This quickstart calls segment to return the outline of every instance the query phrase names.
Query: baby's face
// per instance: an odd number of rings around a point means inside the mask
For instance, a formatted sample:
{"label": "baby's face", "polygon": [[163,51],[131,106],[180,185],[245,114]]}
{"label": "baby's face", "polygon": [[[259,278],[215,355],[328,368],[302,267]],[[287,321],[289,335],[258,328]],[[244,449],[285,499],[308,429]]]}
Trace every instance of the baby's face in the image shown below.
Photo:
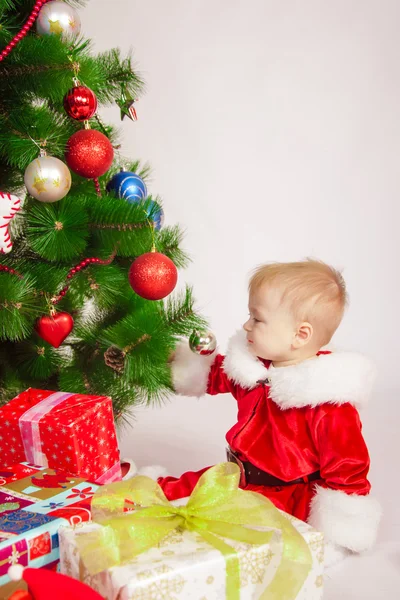
{"label": "baby's face", "polygon": [[288,307],[281,302],[281,294],[279,290],[262,287],[249,295],[249,318],[243,326],[247,334],[248,349],[257,357],[278,362],[292,360],[294,351],[293,346],[296,334],[296,322]]}

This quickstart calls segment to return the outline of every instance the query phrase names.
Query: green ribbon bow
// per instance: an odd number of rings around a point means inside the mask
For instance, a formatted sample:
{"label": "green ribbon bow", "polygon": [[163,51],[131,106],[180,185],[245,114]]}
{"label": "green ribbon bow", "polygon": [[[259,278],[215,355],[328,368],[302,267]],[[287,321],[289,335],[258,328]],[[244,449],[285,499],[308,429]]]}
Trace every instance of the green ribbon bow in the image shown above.
{"label": "green ribbon bow", "polygon": [[[185,507],[176,507],[168,501],[159,485],[148,477],[137,476],[127,481],[110,484],[98,489],[92,500],[92,520],[103,527],[77,535],[77,544],[83,563],[92,575],[109,568],[127,563],[135,557],[155,546],[172,531],[178,529],[187,529],[200,535],[212,546],[221,552],[226,562],[226,600],[240,600],[240,566],[236,550],[226,542],[226,538],[255,545],[273,544],[283,545],[281,562],[273,580],[260,597],[261,600],[293,600],[301,589],[311,568],[312,561],[310,551],[304,539],[286,517],[280,513],[268,499],[257,493],[239,489],[240,470],[235,463],[221,463],[207,470],[200,478]],[[135,510],[127,512],[133,503]]]}

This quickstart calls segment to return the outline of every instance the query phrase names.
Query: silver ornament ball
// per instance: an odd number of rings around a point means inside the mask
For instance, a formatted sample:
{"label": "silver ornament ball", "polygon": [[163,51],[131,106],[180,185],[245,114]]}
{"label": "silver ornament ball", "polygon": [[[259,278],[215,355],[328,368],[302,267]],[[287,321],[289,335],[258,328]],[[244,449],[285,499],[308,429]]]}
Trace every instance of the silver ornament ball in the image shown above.
{"label": "silver ornament ball", "polygon": [[189,339],[189,346],[192,351],[196,354],[203,356],[207,356],[212,354],[215,352],[217,345],[216,339],[213,333],[205,331],[201,331],[195,330],[191,335]]}
{"label": "silver ornament ball", "polygon": [[80,33],[81,23],[78,12],[72,7],[64,2],[58,1],[50,1],[43,6],[40,11],[38,16],[36,25],[38,35],[60,35],[64,38],[74,37]]}
{"label": "silver ornament ball", "polygon": [[25,170],[24,179],[25,185],[30,195],[41,202],[48,203],[52,203],[61,199],[67,195],[71,186],[71,175],[67,165],[57,158],[50,156],[40,156],[32,161]]}

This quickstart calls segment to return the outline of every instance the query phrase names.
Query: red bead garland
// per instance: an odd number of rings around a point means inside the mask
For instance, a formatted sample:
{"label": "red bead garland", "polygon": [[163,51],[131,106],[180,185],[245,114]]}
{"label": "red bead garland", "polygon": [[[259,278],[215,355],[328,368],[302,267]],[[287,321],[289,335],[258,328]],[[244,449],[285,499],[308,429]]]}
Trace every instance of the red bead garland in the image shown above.
{"label": "red bead garland", "polygon": [[[88,266],[93,264],[104,265],[109,265],[114,259],[116,255],[114,252],[109,259],[103,260],[99,258],[95,257],[89,257],[83,260],[69,271],[67,277],[68,280],[72,279],[72,277]],[[69,283],[56,295],[51,299],[51,303],[55,305],[65,296],[69,288]],[[23,275],[17,271],[5,265],[0,265],[0,272],[5,272],[10,274],[15,275],[21,279],[23,279]]]}
{"label": "red bead garland", "polygon": [[98,178],[95,178],[93,179],[97,195],[100,197],[102,196],[101,191],[100,183]]}
{"label": "red bead garland", "polygon": [[[115,257],[114,252],[109,259],[103,260],[95,257],[87,258],[83,260],[77,265],[70,270],[67,276],[69,280],[83,269],[92,264],[106,265],[111,264]],[[57,304],[65,295],[69,289],[69,285],[66,285],[60,292],[60,293],[53,298],[52,301],[53,304]]]}
{"label": "red bead garland", "polygon": [[19,33],[15,35],[11,42],[6,46],[0,54],[0,62],[4,60],[11,52],[16,45],[25,37],[33,25],[43,5],[49,1],[47,0],[37,0],[25,24],[22,28]]}
{"label": "red bead garland", "polygon": [[0,265],[0,272],[2,271],[15,275],[21,279],[23,279],[23,275],[21,274],[17,271],[5,265]]}

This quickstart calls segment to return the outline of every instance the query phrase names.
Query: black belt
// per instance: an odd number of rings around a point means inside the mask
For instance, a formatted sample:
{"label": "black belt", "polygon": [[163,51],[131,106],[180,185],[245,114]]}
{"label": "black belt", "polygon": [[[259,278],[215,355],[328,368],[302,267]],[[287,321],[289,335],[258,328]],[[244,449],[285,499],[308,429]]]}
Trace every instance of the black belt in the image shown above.
{"label": "black belt", "polygon": [[321,479],[320,471],[317,471],[311,474],[296,479],[291,481],[284,481],[266,472],[261,470],[250,462],[246,461],[241,461],[236,454],[236,453],[229,448],[227,448],[227,461],[236,463],[239,467],[241,472],[241,485],[252,484],[252,485],[269,486],[287,486],[296,484],[307,483]]}

